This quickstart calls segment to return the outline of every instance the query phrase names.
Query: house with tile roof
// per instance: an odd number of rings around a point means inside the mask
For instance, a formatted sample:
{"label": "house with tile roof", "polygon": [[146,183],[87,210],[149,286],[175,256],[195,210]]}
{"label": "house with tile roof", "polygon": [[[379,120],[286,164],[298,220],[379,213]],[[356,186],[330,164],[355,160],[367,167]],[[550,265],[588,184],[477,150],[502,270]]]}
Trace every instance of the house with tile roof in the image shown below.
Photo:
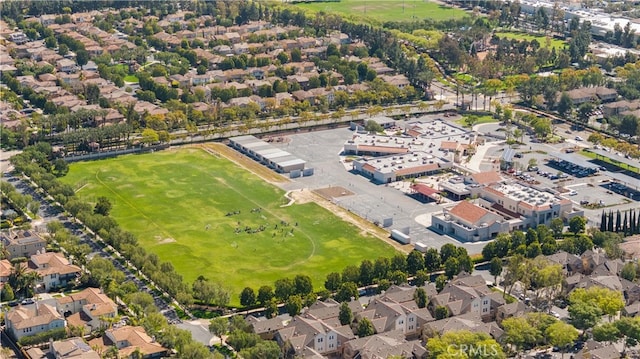
{"label": "house with tile roof", "polygon": [[450,331],[456,331],[467,330],[467,331],[484,333],[489,335],[494,339],[499,340],[505,332],[494,322],[484,323],[479,314],[470,312],[465,314],[434,321],[426,324],[423,332],[426,337],[431,337],[443,334]]}
{"label": "house with tile roof", "polygon": [[18,231],[8,230],[8,231],[0,233],[0,242],[5,249],[9,256],[7,259],[12,259],[20,257],[28,258],[33,255],[44,252],[46,247],[46,240],[40,237],[36,232],[29,230],[21,231],[23,230]]}
{"label": "house with tile roof", "polygon": [[59,288],[76,279],[80,274],[82,270],[80,267],[72,264],[61,253],[49,252],[31,256],[29,263],[29,269],[36,272],[40,275],[40,280],[38,284],[43,290],[48,291],[54,288]]}
{"label": "house with tile roof", "polygon": [[158,343],[148,335],[143,327],[137,326],[123,326],[125,327],[113,328],[105,331],[104,336],[93,339],[89,342],[90,346],[100,348],[104,353],[111,346],[117,346],[119,357],[132,359],[137,357],[137,353],[142,354],[142,358],[148,359],[164,357],[169,355],[169,350]]}
{"label": "house with tile roof", "polygon": [[80,292],[71,294],[57,299],[57,310],[66,317],[69,325],[73,325],[77,327],[84,327],[86,334],[102,328],[106,327],[105,318],[114,318],[117,314],[117,305],[105,294],[98,288],[87,288]]}
{"label": "house with tile roof", "polygon": [[30,336],[49,331],[66,327],[66,322],[62,315],[51,305],[36,302],[35,304],[25,306],[21,305],[11,308],[5,315],[6,330],[16,341],[23,337]]}

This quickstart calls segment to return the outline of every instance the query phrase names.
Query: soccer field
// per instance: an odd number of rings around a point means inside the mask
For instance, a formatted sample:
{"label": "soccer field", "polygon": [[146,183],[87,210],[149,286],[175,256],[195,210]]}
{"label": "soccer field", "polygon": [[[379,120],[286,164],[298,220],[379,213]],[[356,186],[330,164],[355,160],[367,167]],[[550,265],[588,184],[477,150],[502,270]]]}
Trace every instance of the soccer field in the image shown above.
{"label": "soccer field", "polygon": [[404,21],[421,20],[427,18],[437,20],[444,20],[465,17],[468,13],[459,9],[441,5],[432,1],[424,0],[342,0],[338,2],[321,2],[297,3],[296,6],[316,11],[331,12],[347,15],[365,16],[380,21]]}
{"label": "soccer field", "polygon": [[218,281],[232,291],[231,304],[239,304],[239,292],[247,286],[257,289],[262,285],[272,285],[276,279],[304,274],[312,278],[315,290],[323,288],[324,279],[329,272],[338,271],[351,264],[359,265],[361,259],[392,255],[396,252],[391,246],[376,238],[361,234],[358,228],[341,220],[330,212],[314,203],[282,205],[288,203],[283,191],[223,158],[193,148],[158,152],[150,154],[130,155],[98,161],[74,163],[70,165],[70,171],[63,181],[73,185],[80,197],[93,202],[100,196],[107,196],[113,204],[112,215],[124,229],[136,234],[141,246],[173,265],[189,284],[200,275]]}

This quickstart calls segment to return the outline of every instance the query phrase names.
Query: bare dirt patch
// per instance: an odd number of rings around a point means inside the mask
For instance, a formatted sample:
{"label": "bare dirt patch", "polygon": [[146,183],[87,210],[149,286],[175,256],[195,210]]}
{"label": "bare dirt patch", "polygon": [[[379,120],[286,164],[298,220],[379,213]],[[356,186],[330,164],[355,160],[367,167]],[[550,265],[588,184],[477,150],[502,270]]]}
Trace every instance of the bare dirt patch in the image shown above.
{"label": "bare dirt patch", "polygon": [[342,187],[338,186],[333,186],[335,187],[328,187],[314,190],[314,192],[318,194],[326,199],[336,198],[353,195],[354,193]]}
{"label": "bare dirt patch", "polygon": [[177,241],[173,238],[163,238],[160,236],[155,236],[155,238],[158,242],[160,244],[164,244],[176,242]]}

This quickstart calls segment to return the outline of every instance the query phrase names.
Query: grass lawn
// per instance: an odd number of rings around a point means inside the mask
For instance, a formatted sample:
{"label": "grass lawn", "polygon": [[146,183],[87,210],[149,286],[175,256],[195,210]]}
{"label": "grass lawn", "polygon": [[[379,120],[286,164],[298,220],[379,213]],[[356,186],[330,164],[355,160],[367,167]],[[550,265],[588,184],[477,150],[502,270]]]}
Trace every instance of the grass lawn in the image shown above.
{"label": "grass lawn", "polygon": [[[224,158],[208,154],[199,149],[179,149],[148,154],[124,156],[105,160],[70,164],[70,171],[62,181],[74,185],[80,197],[93,202],[100,196],[107,196],[113,204],[112,215],[122,227],[136,235],[141,246],[159,256],[162,260],[171,262],[188,284],[201,275],[222,283],[232,291],[231,304],[239,304],[238,295],[243,288],[249,286],[256,290],[262,285],[272,285],[276,279],[303,274],[310,275],[317,290],[323,288],[324,279],[329,272],[338,271],[351,264],[358,265],[362,259],[393,255],[394,249],[379,239],[361,234],[358,228],[341,220],[315,203],[295,204],[285,207],[280,206],[288,202],[283,191],[259,178]],[[256,230],[265,225],[265,230],[248,234],[244,229]],[[241,213],[229,216],[225,214],[236,211]],[[281,221],[288,222],[289,226],[283,226]],[[261,208],[260,212],[251,211],[256,208]]]}
{"label": "grass lawn", "polygon": [[636,167],[627,165],[628,164],[616,160],[615,158],[609,157],[598,156],[596,153],[592,152],[587,149],[580,150],[580,154],[589,158],[598,160],[606,163],[611,164],[623,170],[635,173],[640,173],[640,169]]}
{"label": "grass lawn", "polygon": [[421,0],[342,0],[338,2],[322,2],[300,3],[295,5],[299,7],[316,11],[331,12],[347,15],[353,15],[365,17],[380,21],[408,21],[428,18],[438,20],[444,20],[456,18],[461,18],[468,15],[466,12],[460,9],[443,6],[433,2]]}
{"label": "grass lawn", "polygon": [[[483,116],[478,116],[477,121],[474,125],[489,123],[494,123],[499,122],[499,120],[490,115],[485,115]],[[465,120],[466,116],[464,116],[454,122],[459,125],[464,127],[468,127],[466,122]]]}
{"label": "grass lawn", "polygon": [[134,75],[126,75],[123,80],[126,82],[133,83],[138,83],[139,81],[139,79]]}
{"label": "grass lawn", "polygon": [[495,35],[502,38],[531,41],[535,39],[539,42],[541,47],[547,47],[556,48],[556,50],[563,49],[567,44],[565,41],[556,39],[552,37],[538,36],[528,34],[524,33],[514,32],[496,32]]}

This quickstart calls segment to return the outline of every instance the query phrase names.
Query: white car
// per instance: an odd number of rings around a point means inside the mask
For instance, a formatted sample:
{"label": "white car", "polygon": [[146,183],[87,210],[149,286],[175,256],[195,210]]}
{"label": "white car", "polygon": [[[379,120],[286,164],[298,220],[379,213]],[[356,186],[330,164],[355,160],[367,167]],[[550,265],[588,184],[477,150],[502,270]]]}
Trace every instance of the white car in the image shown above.
{"label": "white car", "polygon": [[574,196],[578,194],[575,190],[571,190],[568,194],[570,196]]}
{"label": "white car", "polygon": [[576,136],[575,139],[577,141],[583,141],[583,138],[579,136]]}

